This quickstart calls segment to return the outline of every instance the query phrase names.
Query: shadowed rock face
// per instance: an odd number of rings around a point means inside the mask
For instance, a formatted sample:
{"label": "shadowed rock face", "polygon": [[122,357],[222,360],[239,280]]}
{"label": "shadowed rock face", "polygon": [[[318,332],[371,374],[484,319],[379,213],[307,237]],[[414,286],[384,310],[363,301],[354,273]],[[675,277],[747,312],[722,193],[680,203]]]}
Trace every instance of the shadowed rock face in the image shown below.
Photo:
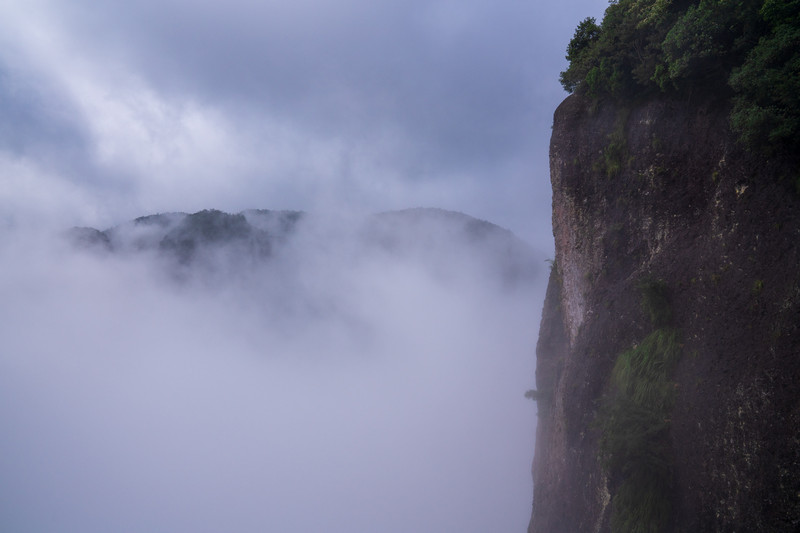
{"label": "shadowed rock face", "polygon": [[540,396],[535,460],[533,513],[529,532],[611,531],[610,517],[623,476],[608,471],[601,457],[598,413],[611,388],[611,372],[618,354],[639,344],[651,329],[636,286],[643,278],[664,280],[672,306],[674,327],[681,333],[681,357],[673,374],[674,396],[666,440],[671,455],[671,512],[666,531],[788,531],[800,528],[800,319],[800,202],[793,185],[798,169],[782,161],[766,161],[738,149],[727,127],[727,111],[710,104],[656,100],[629,106],[597,105],[572,95],[556,110],[551,145],[551,171],[556,262],[545,301],[537,354],[537,386]]}

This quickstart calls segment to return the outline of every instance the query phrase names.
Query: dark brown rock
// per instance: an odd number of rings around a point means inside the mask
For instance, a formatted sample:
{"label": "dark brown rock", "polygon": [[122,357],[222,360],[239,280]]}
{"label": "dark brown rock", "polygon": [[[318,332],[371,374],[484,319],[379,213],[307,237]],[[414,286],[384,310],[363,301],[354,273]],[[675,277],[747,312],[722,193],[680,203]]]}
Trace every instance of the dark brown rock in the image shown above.
{"label": "dark brown rock", "polygon": [[641,341],[650,327],[635,286],[645,277],[663,279],[670,291],[675,325],[683,339],[682,355],[674,374],[676,397],[669,427],[674,461],[672,531],[800,531],[800,201],[795,185],[800,170],[788,161],[763,159],[740,149],[727,127],[727,109],[712,102],[693,103],[663,99],[629,105],[594,103],[572,95],[556,110],[551,145],[551,171],[556,262],[546,297],[537,353],[537,390],[552,392],[549,402],[540,401],[534,466],[534,509],[529,531],[540,533],[610,531],[609,518],[616,485],[599,460],[599,431],[594,423],[617,355]]}

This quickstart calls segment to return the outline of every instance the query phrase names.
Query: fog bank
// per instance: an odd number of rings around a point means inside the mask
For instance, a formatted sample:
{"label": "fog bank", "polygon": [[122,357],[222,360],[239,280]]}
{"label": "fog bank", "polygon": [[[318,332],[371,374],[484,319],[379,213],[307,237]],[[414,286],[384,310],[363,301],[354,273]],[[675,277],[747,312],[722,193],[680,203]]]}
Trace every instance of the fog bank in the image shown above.
{"label": "fog bank", "polygon": [[223,243],[194,252],[191,261],[164,260],[165,250],[132,245],[131,224],[117,227],[117,248],[109,252],[75,248],[62,238],[5,229],[0,247],[0,407],[0,515],[4,531],[200,531],[336,531],[359,532],[524,531],[529,517],[535,405],[522,396],[533,385],[534,351],[544,279],[542,258],[532,252],[524,258],[530,275],[510,280],[488,266],[498,259],[448,222],[400,216],[403,221],[302,218],[287,239],[275,239],[264,259]]}

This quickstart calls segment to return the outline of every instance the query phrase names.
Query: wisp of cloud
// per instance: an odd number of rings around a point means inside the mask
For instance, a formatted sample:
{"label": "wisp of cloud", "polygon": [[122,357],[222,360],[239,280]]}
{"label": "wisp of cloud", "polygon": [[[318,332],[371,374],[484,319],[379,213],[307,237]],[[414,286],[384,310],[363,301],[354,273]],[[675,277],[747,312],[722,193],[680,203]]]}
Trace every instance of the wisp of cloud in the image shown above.
{"label": "wisp of cloud", "polygon": [[[43,532],[152,532],[309,531],[370,532],[523,531],[529,518],[535,406],[522,396],[533,381],[535,336],[544,275],[537,272],[541,259],[499,228],[451,212],[411,211],[355,220],[249,212],[240,215],[248,230],[200,245],[186,244],[187,215],[178,214],[122,225],[104,233],[108,243],[77,247],[67,239],[6,229],[0,245],[0,416],[0,530]],[[168,234],[185,248],[169,248]]]}

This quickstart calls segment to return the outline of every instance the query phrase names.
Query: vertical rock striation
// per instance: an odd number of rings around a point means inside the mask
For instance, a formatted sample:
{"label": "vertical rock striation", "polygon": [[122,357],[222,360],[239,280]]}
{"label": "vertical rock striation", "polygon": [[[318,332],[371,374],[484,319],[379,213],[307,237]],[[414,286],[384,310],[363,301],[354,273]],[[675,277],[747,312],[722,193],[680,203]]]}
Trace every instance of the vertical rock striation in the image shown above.
{"label": "vertical rock striation", "polygon": [[636,288],[645,279],[662,279],[668,291],[674,327],[681,335],[681,356],[671,377],[674,396],[664,444],[669,451],[670,521],[661,528],[668,531],[794,531],[800,529],[800,243],[800,170],[790,162],[759,158],[738,148],[726,122],[728,110],[714,104],[657,99],[628,105],[595,103],[573,94],[556,110],[550,152],[556,256],[545,301],[537,353],[538,424],[535,458],[533,514],[528,532],[545,533],[610,531],[615,497],[625,475],[609,471],[601,453],[602,430],[597,420],[611,388],[611,373],[618,355],[640,343],[652,329]]}

